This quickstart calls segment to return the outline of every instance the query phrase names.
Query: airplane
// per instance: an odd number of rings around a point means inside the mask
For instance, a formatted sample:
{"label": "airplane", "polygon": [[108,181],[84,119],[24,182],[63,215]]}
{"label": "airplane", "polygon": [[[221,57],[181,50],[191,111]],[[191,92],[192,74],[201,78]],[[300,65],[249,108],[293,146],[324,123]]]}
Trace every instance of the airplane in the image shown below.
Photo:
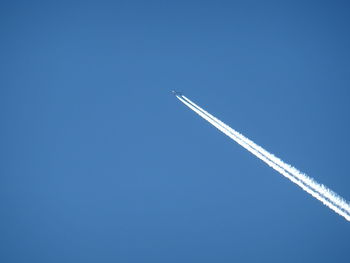
{"label": "airplane", "polygon": [[178,96],[182,96],[182,93],[174,90],[171,91],[173,95]]}

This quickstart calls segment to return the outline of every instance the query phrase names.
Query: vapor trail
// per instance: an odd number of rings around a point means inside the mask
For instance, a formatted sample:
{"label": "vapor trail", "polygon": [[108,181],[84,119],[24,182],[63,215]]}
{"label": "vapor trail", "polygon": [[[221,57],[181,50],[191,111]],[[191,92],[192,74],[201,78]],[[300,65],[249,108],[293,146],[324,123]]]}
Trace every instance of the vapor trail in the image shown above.
{"label": "vapor trail", "polygon": [[256,150],[276,164],[297,178],[305,184],[308,185],[315,190],[344,210],[350,215],[350,206],[345,200],[329,189],[323,185],[318,183],[314,180],[308,176],[301,172],[291,165],[287,164],[277,157],[267,151],[247,138],[224,123],[197,105],[189,99],[182,94],[182,98],[208,116],[213,120],[218,123],[234,135]]}
{"label": "vapor trail", "polygon": [[207,112],[191,101],[183,95],[175,95],[179,100],[199,115],[232,139],[236,141],[240,145],[260,159],[268,165],[302,188],[304,190],[343,217],[349,221],[350,221],[350,209],[348,209],[349,205],[342,199],[336,195],[331,195],[333,192],[324,186],[317,183],[312,179],[303,174],[294,172],[297,170],[282,161],[242,135]]}

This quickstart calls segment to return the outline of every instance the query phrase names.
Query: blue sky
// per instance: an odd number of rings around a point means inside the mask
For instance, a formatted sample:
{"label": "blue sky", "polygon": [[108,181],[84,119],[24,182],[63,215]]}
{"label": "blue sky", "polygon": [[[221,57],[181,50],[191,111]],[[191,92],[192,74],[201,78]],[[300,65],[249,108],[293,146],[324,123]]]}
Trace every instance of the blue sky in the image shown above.
{"label": "blue sky", "polygon": [[98,1],[65,2],[5,1],[0,4],[1,61],[0,65],[1,151],[0,207],[2,212],[0,228],[0,262],[7,262],[313,262],[348,262],[350,227],[349,223],[247,152],[185,107],[169,91],[180,90],[191,99],[260,145],[350,200],[350,179],[348,170],[350,139],[349,99],[350,71],[350,5],[345,1]]}

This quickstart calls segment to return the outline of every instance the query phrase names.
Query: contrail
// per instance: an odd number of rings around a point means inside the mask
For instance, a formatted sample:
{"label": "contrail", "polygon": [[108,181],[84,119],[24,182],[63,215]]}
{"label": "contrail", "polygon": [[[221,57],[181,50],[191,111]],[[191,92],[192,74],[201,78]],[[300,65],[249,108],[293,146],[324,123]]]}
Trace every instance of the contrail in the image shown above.
{"label": "contrail", "polygon": [[324,204],[349,221],[350,221],[350,207],[347,202],[325,186],[319,184],[311,178],[302,173],[295,168],[285,163],[281,160],[265,150],[261,147],[239,133],[221,121],[204,110],[186,97],[182,95],[175,93],[176,97],[183,103],[222,132],[234,140],[240,145],[260,159],[268,165],[293,182]]}
{"label": "contrail", "polygon": [[247,138],[224,123],[215,117],[210,114],[183,95],[182,94],[182,98],[205,114],[218,123],[226,129],[231,133],[242,140],[251,147],[259,152],[273,162],[297,178],[305,184],[308,185],[316,191],[322,194],[323,196],[339,206],[340,208],[345,210],[350,214],[350,206],[345,200],[329,189],[323,185],[320,184],[315,181],[314,180],[290,165],[285,163],[280,159],[267,151]]}

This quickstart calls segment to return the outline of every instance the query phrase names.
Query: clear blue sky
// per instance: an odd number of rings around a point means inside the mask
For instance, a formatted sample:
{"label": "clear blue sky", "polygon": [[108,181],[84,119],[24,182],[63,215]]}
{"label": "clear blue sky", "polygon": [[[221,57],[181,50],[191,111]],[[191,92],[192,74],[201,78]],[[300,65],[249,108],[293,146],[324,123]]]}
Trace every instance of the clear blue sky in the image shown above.
{"label": "clear blue sky", "polygon": [[350,200],[349,150],[350,118],[350,4],[345,1],[82,1],[3,1],[0,5],[0,118],[1,122],[0,209],[0,261],[5,263],[150,262],[349,262],[350,223],[346,221],[250,154],[185,107],[169,92],[173,89],[181,90],[190,98],[233,127],[278,156]]}

